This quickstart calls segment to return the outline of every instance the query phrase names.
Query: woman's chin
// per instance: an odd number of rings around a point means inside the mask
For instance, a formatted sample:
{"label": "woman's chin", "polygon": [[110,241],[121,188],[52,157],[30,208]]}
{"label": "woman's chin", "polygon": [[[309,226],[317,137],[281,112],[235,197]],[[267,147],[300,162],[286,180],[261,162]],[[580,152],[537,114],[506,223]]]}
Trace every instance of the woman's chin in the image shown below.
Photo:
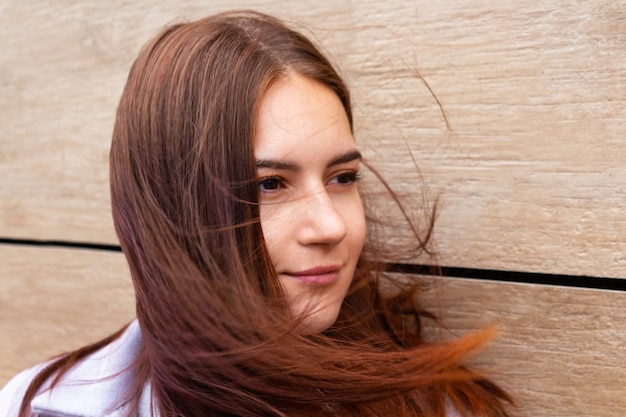
{"label": "woman's chin", "polygon": [[334,324],[338,318],[340,307],[329,306],[312,313],[303,319],[302,326],[302,334],[309,334],[320,333],[326,330]]}

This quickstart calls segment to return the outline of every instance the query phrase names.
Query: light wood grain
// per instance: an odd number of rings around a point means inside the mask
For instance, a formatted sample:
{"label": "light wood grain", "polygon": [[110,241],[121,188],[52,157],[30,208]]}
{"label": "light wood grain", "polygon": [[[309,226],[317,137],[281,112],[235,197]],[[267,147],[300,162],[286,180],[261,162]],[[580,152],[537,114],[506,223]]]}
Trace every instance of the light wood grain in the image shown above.
{"label": "light wood grain", "polygon": [[5,245],[0,245],[0,333],[0,387],[17,372],[56,355],[96,341],[112,333],[134,318],[134,299],[131,282],[124,257],[121,253],[113,253],[51,248],[33,248]]}
{"label": "light wood grain", "polygon": [[461,335],[484,326],[499,325],[501,334],[474,362],[475,366],[484,370],[511,393],[518,401],[518,408],[512,411],[515,417],[565,417],[574,416],[619,417],[626,415],[626,299],[625,293],[607,291],[456,279],[447,279],[438,291],[424,297],[424,302],[440,314],[454,335]]}
{"label": "light wood grain", "polygon": [[[390,180],[400,182],[398,189],[410,195],[409,201],[419,204],[419,177],[411,167],[410,149],[419,163],[431,196],[440,195],[441,209],[437,232],[441,258],[445,264],[500,269],[626,277],[626,219],[624,215],[626,174],[626,113],[626,2],[507,2],[481,1],[445,3],[421,2],[401,15],[383,11],[386,6],[359,9],[365,22],[379,19],[380,26],[365,27],[353,45],[348,66],[361,109],[357,123],[368,154]],[[453,133],[444,137],[444,124],[435,102],[418,79],[410,74],[416,64],[444,105]]]}
{"label": "light wood grain", "polygon": [[[177,19],[196,17],[230,7],[254,7],[300,21],[311,28],[341,66],[355,93],[358,141],[365,153],[401,193],[408,193],[408,205],[420,205],[420,183],[408,151],[412,151],[422,171],[430,197],[441,196],[437,235],[442,262],[449,265],[626,278],[625,165],[626,109],[626,1],[501,2],[493,0],[448,3],[398,0],[382,3],[310,2],[304,8],[300,2],[214,2],[208,7],[200,1],[163,2],[158,5],[143,0],[113,7],[92,0],[61,7],[55,3],[4,2],[0,20],[0,36],[3,40],[0,94],[2,137],[0,144],[0,235],[102,242],[116,242],[110,219],[107,179],[107,152],[115,107],[131,61],[141,45],[165,24]],[[411,74],[420,69],[444,105],[453,133],[444,137],[444,123],[434,100],[420,81]]]}
{"label": "light wood grain", "polygon": [[[341,66],[355,93],[358,141],[366,155],[414,206],[421,204],[421,185],[409,154],[410,149],[422,170],[429,197],[441,196],[437,236],[441,262],[447,265],[626,278],[625,180],[626,140],[626,1],[557,1],[551,2],[482,0],[445,2],[394,0],[386,2],[296,2],[246,1],[236,2],[164,1],[157,4],[145,0],[113,6],[93,0],[67,4],[44,0],[36,3],[5,1],[0,5],[0,38],[4,42],[0,62],[0,170],[0,236],[103,242],[116,242],[110,219],[107,177],[107,154],[116,104],[131,62],[140,47],[166,23],[183,18],[193,18],[230,7],[252,7],[301,21],[319,38]],[[435,102],[413,73],[420,69],[445,107],[453,133],[444,137],[444,123]]]}
{"label": "light wood grain", "polygon": [[[109,208],[107,156],[114,113],[130,64],[142,45],[164,25],[175,20],[198,17],[231,7],[254,7],[295,21],[311,30],[339,64],[354,93],[357,141],[363,152],[404,197],[421,223],[422,197],[440,200],[436,236],[440,263],[453,266],[626,278],[626,39],[626,0],[557,0],[550,2],[485,0],[353,2],[228,1],[168,0],[156,3],[143,0],[118,4],[89,0],[68,4],[45,0],[37,2],[0,1],[0,127],[0,237],[52,239],[115,243]],[[596,416],[619,417],[626,415],[626,298],[624,293],[453,279],[425,297],[429,305],[445,315],[446,322],[457,335],[493,323],[502,323],[502,336],[475,362],[489,371],[519,399],[518,417]],[[0,253],[0,385],[19,370],[55,354],[92,342],[114,331],[133,317],[132,291],[123,255],[79,250],[2,246]],[[364,190],[381,216],[398,219],[399,213],[365,172]],[[383,229],[383,239],[405,246],[409,237],[402,228]],[[442,113],[415,71],[419,70],[443,104],[452,131],[447,133]]]}
{"label": "light wood grain", "polygon": [[[435,280],[422,278],[431,288],[420,297],[426,306],[441,316],[452,335],[459,335],[494,324],[500,325],[501,335],[486,351],[473,360],[474,365],[489,374],[515,396],[519,405],[513,416],[522,417],[591,416],[598,417],[620,417],[626,414],[626,397],[623,383],[626,379],[626,298],[623,293],[616,292],[453,279]],[[133,299],[124,259],[121,254],[67,249],[0,246],[0,257],[3,267],[0,277],[0,386],[18,371],[58,353],[79,347],[108,335],[133,317]]]}

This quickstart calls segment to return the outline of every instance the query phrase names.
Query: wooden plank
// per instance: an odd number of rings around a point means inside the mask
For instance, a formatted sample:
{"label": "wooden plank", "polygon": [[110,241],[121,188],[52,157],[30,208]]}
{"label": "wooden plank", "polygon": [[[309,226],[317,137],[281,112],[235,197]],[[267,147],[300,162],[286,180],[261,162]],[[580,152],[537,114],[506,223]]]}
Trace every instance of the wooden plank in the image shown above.
{"label": "wooden plank", "polygon": [[[626,298],[623,293],[615,292],[452,279],[438,280],[427,279],[431,289],[422,295],[425,305],[440,315],[453,334],[459,335],[488,325],[499,324],[503,335],[473,362],[491,375],[517,398],[520,407],[513,415],[519,417],[548,417],[580,415],[592,415],[596,417],[622,417],[626,411],[626,400],[623,382],[626,378]],[[2,245],[0,251],[3,267],[0,279],[0,386],[18,371],[58,353],[96,340],[110,333],[133,317],[133,298],[125,263],[121,254],[67,249],[14,247]]]}
{"label": "wooden plank", "polygon": [[[626,2],[555,1],[550,3],[481,1],[470,4],[455,1],[453,5],[425,1],[395,14],[387,4],[360,9],[358,21],[371,22],[378,18],[379,25],[364,28],[351,46],[348,68],[357,95],[359,136],[365,143],[366,153],[414,204],[420,205],[420,178],[413,167],[407,147],[415,154],[431,196],[439,195],[441,206],[437,236],[443,264],[494,269],[626,277],[626,218],[622,215],[626,204],[626,148],[622,145],[626,132],[623,110],[626,106]],[[443,104],[454,133],[444,138],[445,124],[433,98],[411,71],[417,65]]]}
{"label": "wooden plank", "polygon": [[490,282],[448,278],[436,292],[424,296],[425,304],[442,316],[453,334],[460,335],[475,329],[496,324],[500,326],[501,334],[474,362],[514,395],[519,407],[512,414],[517,417],[592,416],[597,417],[621,417],[626,415],[626,320],[626,298],[623,292]]}
{"label": "wooden plank", "polygon": [[[428,196],[441,196],[437,236],[441,263],[452,266],[626,278],[625,176],[626,147],[621,146],[626,133],[623,111],[626,106],[626,1],[501,2],[493,0],[447,2],[394,0],[380,4],[323,2],[274,2],[268,1],[241,1],[238,6],[250,6],[302,21],[321,39],[340,64],[355,93],[358,141],[366,154],[413,207],[420,207],[422,187],[408,151],[413,151],[423,174]],[[226,0],[207,5],[199,1],[153,3],[143,0],[111,8],[95,0],[62,6],[47,0],[34,5],[27,2],[3,2],[0,18],[0,37],[6,42],[0,60],[0,123],[3,127],[0,155],[0,236],[115,243],[110,217],[107,178],[107,155],[114,112],[130,63],[142,44],[166,23],[181,17],[196,17],[229,7]],[[419,68],[444,104],[454,134],[444,137],[444,123],[434,100],[412,72]],[[376,200],[386,206],[384,195]]]}
{"label": "wooden plank", "polygon": [[117,253],[51,248],[34,248],[5,245],[0,245],[0,258],[2,265],[0,276],[0,386],[7,382],[9,378],[19,371],[56,355],[96,341],[112,333],[134,317],[134,298],[130,279],[124,257],[121,253]]}

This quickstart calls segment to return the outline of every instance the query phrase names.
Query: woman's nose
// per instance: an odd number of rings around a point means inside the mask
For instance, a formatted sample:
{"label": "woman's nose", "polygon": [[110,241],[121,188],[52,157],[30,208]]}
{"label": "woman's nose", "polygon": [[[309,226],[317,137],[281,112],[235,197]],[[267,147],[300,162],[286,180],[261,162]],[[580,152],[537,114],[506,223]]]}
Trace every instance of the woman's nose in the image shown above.
{"label": "woman's nose", "polygon": [[317,192],[302,200],[300,213],[295,213],[294,219],[298,224],[298,234],[297,238],[300,244],[305,245],[336,245],[344,239],[347,233],[346,219],[339,213],[335,204],[328,193],[324,192]]}

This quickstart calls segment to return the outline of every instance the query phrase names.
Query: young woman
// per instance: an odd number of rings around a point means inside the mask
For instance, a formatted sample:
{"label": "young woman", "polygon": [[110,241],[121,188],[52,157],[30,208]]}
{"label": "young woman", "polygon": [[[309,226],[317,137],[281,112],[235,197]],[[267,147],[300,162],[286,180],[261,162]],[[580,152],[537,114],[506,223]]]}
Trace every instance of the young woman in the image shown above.
{"label": "young woman", "polygon": [[349,416],[503,416],[507,395],[490,381],[463,366],[462,359],[486,338],[481,333],[453,342],[426,343],[420,332],[420,312],[411,286],[395,297],[385,297],[379,290],[382,265],[364,255],[363,246],[372,245],[374,236],[366,236],[365,214],[357,186],[362,159],[352,135],[352,117],[349,90],[330,63],[309,40],[268,15],[245,11],[224,13],[189,23],[169,26],[143,49],[132,68],[117,112],[110,157],[112,209],[116,230],[130,268],[136,292],[137,320],[108,338],[17,375],[0,394],[0,415],[5,416]]}

